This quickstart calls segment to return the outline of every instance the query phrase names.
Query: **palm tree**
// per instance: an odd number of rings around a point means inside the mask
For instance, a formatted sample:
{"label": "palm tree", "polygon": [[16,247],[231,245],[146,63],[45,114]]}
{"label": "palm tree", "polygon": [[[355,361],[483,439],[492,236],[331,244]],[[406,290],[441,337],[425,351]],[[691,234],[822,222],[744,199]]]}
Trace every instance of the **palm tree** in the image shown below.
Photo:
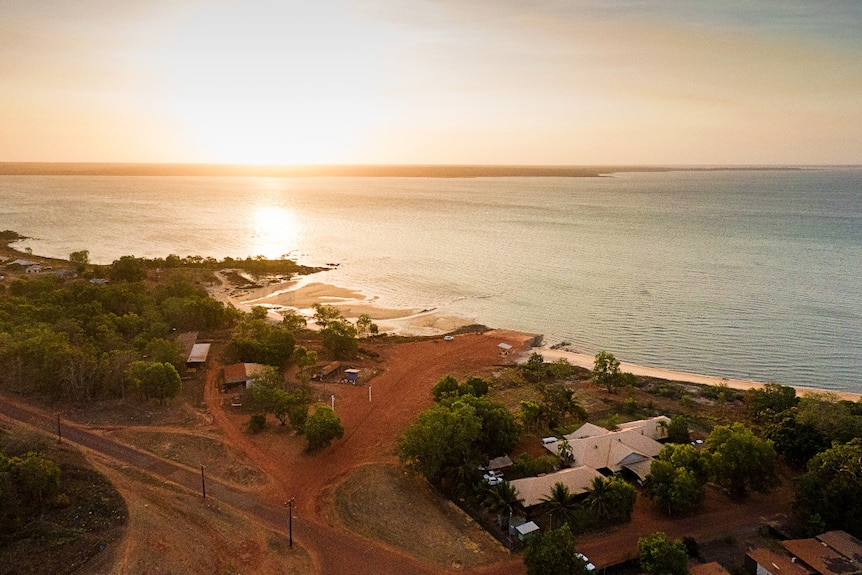
{"label": "palm tree", "polygon": [[612,500],[613,494],[609,481],[603,477],[594,477],[586,499],[586,505],[590,512],[596,516],[599,520],[604,520],[610,516],[613,504]]}
{"label": "palm tree", "polygon": [[547,504],[551,522],[551,529],[554,529],[555,523],[558,519],[561,524],[565,524],[574,517],[575,512],[578,506],[576,499],[567,486],[559,482],[552,487],[549,494],[541,499]]}
{"label": "palm tree", "polygon": [[509,525],[509,521],[512,512],[519,499],[517,490],[507,481],[504,481],[487,489],[484,504],[492,512],[497,513],[500,524],[507,530]]}
{"label": "palm tree", "polygon": [[567,467],[571,466],[573,459],[573,450],[571,445],[567,439],[563,438],[558,445],[558,454],[564,466]]}

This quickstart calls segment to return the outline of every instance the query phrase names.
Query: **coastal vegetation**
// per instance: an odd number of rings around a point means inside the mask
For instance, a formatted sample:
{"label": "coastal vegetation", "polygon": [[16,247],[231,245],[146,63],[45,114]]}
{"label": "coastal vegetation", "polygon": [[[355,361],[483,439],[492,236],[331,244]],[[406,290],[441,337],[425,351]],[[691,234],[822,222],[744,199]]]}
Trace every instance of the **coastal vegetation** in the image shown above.
{"label": "coastal vegetation", "polygon": [[[490,483],[481,475],[491,459],[511,454],[513,461],[507,479],[549,473],[569,464],[564,444],[557,456],[524,447],[547,435],[565,435],[587,420],[610,429],[625,421],[665,413],[671,416],[664,428],[667,443],[655,459],[643,491],[618,474],[596,479],[584,495],[576,497],[562,484],[555,485],[537,519],[548,530],[525,549],[524,562],[529,557],[571,557],[575,536],[630,521],[638,496],[648,496],[657,510],[674,517],[697,513],[710,488],[742,501],[751,493],[772,489],[780,476],[792,477],[797,496],[797,528],[815,532],[840,527],[859,535],[859,521],[845,511],[860,491],[858,463],[862,405],[820,393],[797,397],[795,389],[773,384],[743,393],[724,386],[695,386],[622,374],[614,355],[600,351],[593,370],[577,369],[564,360],[546,363],[539,353],[532,354],[522,366],[497,369],[492,375],[443,376],[429,390],[436,404],[419,415],[396,440],[401,462],[473,514],[497,517],[497,530],[508,528],[508,517],[521,512],[515,491],[507,480]],[[305,434],[309,452],[323,449],[346,433],[331,407],[319,406],[309,415],[314,396],[309,385],[311,368],[323,360],[354,358],[364,354],[357,336],[373,334],[372,326],[349,323],[332,305],[315,307],[315,321],[322,329],[312,335],[295,314],[287,314],[283,323],[268,322],[263,307],[246,314],[213,300],[202,287],[206,262],[157,269],[134,258],[120,258],[105,276],[110,282],[89,282],[87,278],[46,275],[14,278],[0,298],[0,385],[2,389],[56,405],[126,398],[133,390],[140,401],[164,403],[182,394],[184,355],[175,338],[180,330],[200,330],[219,339],[225,360],[269,365],[257,374],[248,393],[254,429],[262,431],[270,414],[292,434]],[[0,460],[4,482],[29,465],[52,476],[40,455],[21,454]],[[90,275],[97,270],[82,254],[76,265]],[[61,491],[45,491],[40,501],[56,502]]]}

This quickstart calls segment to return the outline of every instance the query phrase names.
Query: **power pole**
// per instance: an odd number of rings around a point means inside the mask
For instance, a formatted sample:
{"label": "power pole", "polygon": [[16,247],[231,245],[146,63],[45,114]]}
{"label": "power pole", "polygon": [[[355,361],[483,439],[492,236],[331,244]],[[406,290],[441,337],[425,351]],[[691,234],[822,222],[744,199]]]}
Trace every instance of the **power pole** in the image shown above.
{"label": "power pole", "polygon": [[201,473],[201,477],[202,493],[203,499],[206,499],[205,474],[204,476],[204,465],[200,464]]}
{"label": "power pole", "polygon": [[62,442],[61,428],[60,419],[60,415],[61,414],[57,413],[57,429],[58,443]]}

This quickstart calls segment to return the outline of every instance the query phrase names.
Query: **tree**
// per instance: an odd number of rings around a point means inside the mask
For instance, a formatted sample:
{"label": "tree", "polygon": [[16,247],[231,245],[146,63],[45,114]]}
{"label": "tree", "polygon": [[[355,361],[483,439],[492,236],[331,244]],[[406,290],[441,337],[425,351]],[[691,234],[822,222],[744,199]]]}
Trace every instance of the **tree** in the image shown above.
{"label": "tree", "polygon": [[537,402],[522,400],[519,404],[519,408],[521,420],[524,426],[529,429],[537,425],[541,415],[541,407]]}
{"label": "tree", "polygon": [[467,394],[459,397],[446,399],[442,403],[455,410],[459,404],[465,404],[473,408],[473,412],[479,423],[481,429],[472,446],[473,450],[481,457],[495,457],[507,454],[516,446],[520,438],[521,428],[511,411],[502,403],[490,400],[487,396],[477,397]]}
{"label": "tree", "polygon": [[790,466],[796,469],[804,469],[812,457],[829,446],[828,441],[813,425],[799,422],[798,407],[794,407],[776,416],[771,423],[766,426],[764,431],[766,438],[772,441],[776,450]]}
{"label": "tree", "polygon": [[115,281],[136,282],[140,281],[146,278],[146,271],[144,265],[144,260],[131,256],[126,255],[112,263],[110,273],[110,278]]}
{"label": "tree", "polygon": [[335,359],[350,359],[356,357],[358,350],[358,343],[356,339],[356,328],[344,319],[330,321],[326,323],[326,327],[321,330],[322,347],[331,354]]}
{"label": "tree", "polygon": [[447,374],[438,380],[436,384],[432,388],[432,394],[436,402],[440,402],[442,399],[458,395],[459,384],[456,378],[451,374]]}
{"label": "tree", "polygon": [[525,549],[523,558],[526,569],[528,575],[587,575],[586,563],[582,555],[577,552],[572,532],[568,525],[564,525],[560,528],[541,533],[529,541]]}
{"label": "tree", "polygon": [[156,338],[149,341],[144,349],[144,354],[150,361],[166,363],[170,363],[178,370],[184,366],[185,360],[183,356],[183,346],[174,340],[169,340],[162,338]]}
{"label": "tree", "polygon": [[373,322],[368,314],[362,314],[357,318],[356,325],[356,329],[360,337],[367,337],[371,335],[376,335],[380,328]]}
{"label": "tree", "polygon": [[656,459],[651,462],[650,474],[647,479],[646,490],[655,505],[669,515],[688,511],[699,506],[703,498],[703,488],[693,473],[687,469],[673,466],[670,462]]}
{"label": "tree", "polygon": [[[457,468],[465,464],[475,465],[474,470],[481,462],[482,456],[474,448],[481,432],[481,422],[477,416],[473,407],[462,402],[458,402],[451,405],[436,405],[421,413],[416,420],[397,440],[399,457],[404,464],[420,473],[433,484],[443,487]],[[453,490],[458,485],[449,485]]]}
{"label": "tree", "polygon": [[547,377],[548,369],[544,362],[543,356],[537,352],[533,352],[522,366],[522,371],[527,380],[534,383],[542,381]]}
{"label": "tree", "polygon": [[799,480],[796,486],[796,510],[806,521],[818,514],[822,523],[829,529],[843,529],[858,537],[862,537],[862,516],[859,512],[862,507],[862,439],[856,438],[846,444],[833,443],[832,447],[814,456],[808,464],[808,470]]}
{"label": "tree", "polygon": [[687,418],[682,415],[672,416],[670,423],[667,426],[667,436],[669,442],[679,444],[685,444],[689,443],[690,437],[689,423]]}
{"label": "tree", "polygon": [[314,450],[329,446],[334,439],[338,439],[343,436],[344,430],[340,420],[331,407],[318,405],[307,419],[304,428],[304,432],[308,441],[308,446],[309,450]]}
{"label": "tree", "polygon": [[130,367],[131,377],[146,399],[155,398],[159,400],[161,405],[164,405],[166,399],[175,397],[182,390],[182,381],[175,367],[171,363],[157,362],[134,362]]}
{"label": "tree", "polygon": [[89,258],[89,250],[81,250],[79,251],[71,252],[69,256],[69,262],[75,264],[77,269],[79,270],[79,273],[85,270],[90,261]]}
{"label": "tree", "polygon": [[574,518],[576,512],[579,507],[576,497],[565,484],[558,482],[553,485],[549,494],[541,499],[546,504],[550,518],[550,522],[552,529],[555,524],[565,525]]}
{"label": "tree", "polygon": [[772,487],[777,479],[775,475],[775,459],[776,455],[772,442],[756,437],[750,429],[738,422],[728,426],[716,426],[707,439],[706,443],[711,452],[713,477],[716,482],[730,489],[733,495],[741,497],[749,487],[757,491],[765,491]]}
{"label": "tree", "polygon": [[638,539],[638,558],[640,567],[643,571],[652,575],[684,575],[688,572],[687,565],[688,558],[686,549],[682,541],[669,539],[665,533],[657,532],[652,535]]}
{"label": "tree", "polygon": [[600,521],[621,522],[630,520],[637,496],[635,488],[619,476],[614,475],[610,477],[595,477],[585,501],[586,508]]}
{"label": "tree", "polygon": [[576,399],[574,390],[561,384],[539,385],[539,389],[542,398],[541,403],[541,413],[545,420],[548,427],[553,428],[562,424],[568,415],[580,420],[586,419],[586,412],[580,402]]}
{"label": "tree", "polygon": [[477,397],[485,396],[489,393],[490,385],[486,379],[476,376],[471,375],[466,378],[462,386],[468,389],[471,394]]}
{"label": "tree", "polygon": [[317,303],[312,305],[314,312],[313,319],[317,325],[324,329],[331,323],[335,321],[343,320],[343,317],[340,311],[334,306]]}
{"label": "tree", "polygon": [[497,513],[499,522],[504,528],[508,528],[510,515],[518,501],[518,491],[507,481],[503,481],[497,485],[489,486],[486,491],[484,501],[484,505],[493,513]]}
{"label": "tree", "polygon": [[795,388],[774,383],[769,383],[758,389],[751,389],[745,392],[745,401],[749,414],[753,420],[760,422],[768,421],[774,416],[795,406],[798,402]]}
{"label": "tree", "polygon": [[601,351],[596,354],[594,365],[592,372],[592,377],[596,384],[601,386],[605,386],[609,393],[613,392],[614,388],[620,385],[620,362],[610,353],[606,351]]}

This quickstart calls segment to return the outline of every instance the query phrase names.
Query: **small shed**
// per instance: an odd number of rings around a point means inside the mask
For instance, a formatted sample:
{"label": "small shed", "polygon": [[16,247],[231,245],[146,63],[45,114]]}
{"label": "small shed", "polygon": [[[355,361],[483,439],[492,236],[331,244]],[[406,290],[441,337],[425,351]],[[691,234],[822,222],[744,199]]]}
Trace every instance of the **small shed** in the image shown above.
{"label": "small shed", "polygon": [[206,363],[210,349],[211,344],[207,343],[197,343],[192,346],[186,362],[189,367],[201,365]]}
{"label": "small shed", "polygon": [[500,348],[500,355],[503,356],[507,356],[510,352],[512,350],[513,346],[504,342],[502,342],[498,344],[498,348]]}
{"label": "small shed", "polygon": [[325,381],[327,377],[335,373],[342,367],[339,361],[334,361],[324,366],[320,371],[319,375],[320,381]]}
{"label": "small shed", "polygon": [[344,369],[345,378],[346,382],[355,385],[357,384],[358,377],[360,370],[351,368],[351,369]]}
{"label": "small shed", "polygon": [[539,533],[540,529],[536,523],[532,521],[527,522],[516,526],[514,526],[514,534],[520,542],[525,542]]}

